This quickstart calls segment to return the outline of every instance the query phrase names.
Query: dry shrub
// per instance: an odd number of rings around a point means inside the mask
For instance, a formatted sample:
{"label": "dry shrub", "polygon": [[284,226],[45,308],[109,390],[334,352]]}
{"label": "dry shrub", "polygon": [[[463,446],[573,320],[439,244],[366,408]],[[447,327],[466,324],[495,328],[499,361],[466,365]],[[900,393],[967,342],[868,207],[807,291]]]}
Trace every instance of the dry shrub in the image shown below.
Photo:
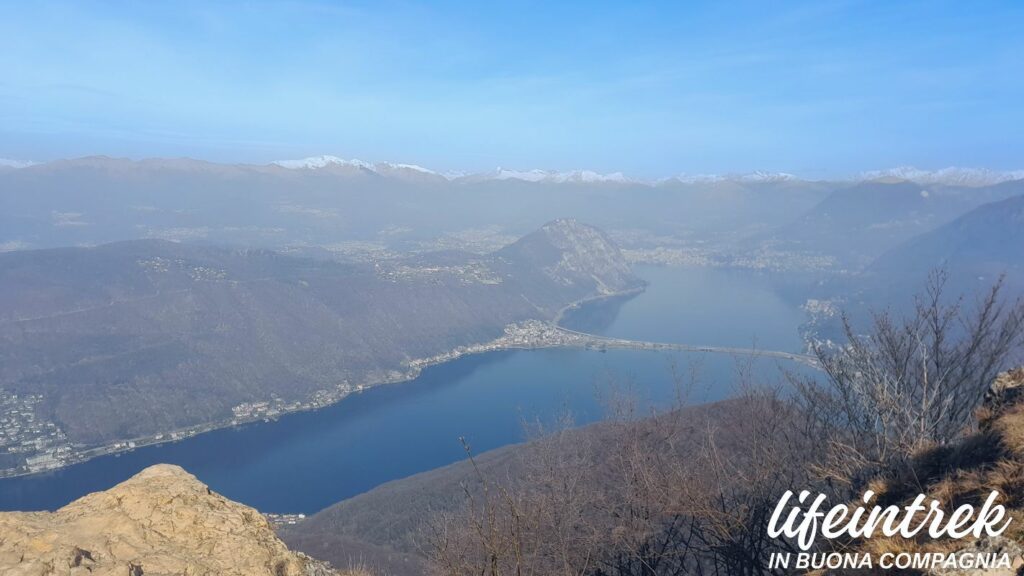
{"label": "dry shrub", "polygon": [[915,456],[935,447],[953,443],[975,424],[973,416],[997,374],[1020,352],[1024,337],[1024,300],[1006,301],[1001,294],[1001,280],[972,308],[964,305],[962,298],[950,303],[944,292],[946,274],[940,271],[932,274],[926,291],[917,297],[913,314],[899,318],[887,311],[874,313],[867,334],[862,334],[844,316],[845,344],[817,343],[813,349],[826,376],[825,382],[807,378],[794,381],[804,413],[809,417],[808,434],[818,439],[824,452],[819,474],[823,480],[847,484],[851,499],[859,492],[866,481],[881,471],[902,467]]}
{"label": "dry shrub", "polygon": [[985,487],[998,491],[1004,498],[1004,503],[1010,508],[1020,508],[1024,503],[1024,467],[1020,460],[1002,460],[997,463],[988,474]]}
{"label": "dry shrub", "polygon": [[[985,421],[977,431],[961,438],[957,443],[930,447],[913,456],[906,465],[886,471],[868,482],[866,486],[877,491],[880,503],[902,505],[922,493],[940,501],[947,510],[966,504],[980,505],[994,489],[1002,496],[1000,503],[1006,506],[1008,516],[1014,520],[1005,536],[1019,542],[1024,536],[1024,458],[1019,449],[1024,417],[1024,395],[1015,393],[1010,395],[1017,403],[992,402],[977,412]],[[899,538],[876,537],[850,544],[858,551],[880,553],[892,551],[950,552],[964,548],[964,541],[949,539],[932,540],[922,534],[916,541],[909,542]]]}
{"label": "dry shrub", "polygon": [[431,562],[434,573],[447,576],[516,574],[545,576],[599,574],[605,576],[765,573],[767,554],[790,546],[767,537],[766,524],[781,492],[804,480],[800,458],[809,452],[800,445],[791,406],[772,392],[747,390],[742,398],[704,410],[676,410],[648,418],[603,424],[585,434],[564,431],[532,443],[526,451],[527,472],[514,479],[477,477],[475,487],[466,487],[467,506],[463,513],[438,519],[431,531]]}
{"label": "dry shrub", "polygon": [[[598,427],[599,433],[557,432],[529,445],[524,472],[509,478],[478,477],[464,487],[466,506],[461,512],[437,518],[431,529],[428,546],[432,571],[439,576],[619,576],[765,574],[770,553],[797,551],[792,542],[768,538],[766,526],[780,496],[787,490],[815,489],[837,499],[859,499],[866,486],[876,491],[880,503],[894,505],[926,492],[948,503],[976,502],[994,486],[1019,494],[1024,481],[1019,455],[1024,453],[1024,409],[982,410],[986,425],[979,431],[972,418],[994,376],[1019,349],[1024,332],[1024,302],[1003,303],[998,283],[971,313],[958,302],[950,306],[941,295],[945,276],[937,274],[911,317],[900,321],[885,313],[875,316],[870,335],[861,336],[847,323],[847,346],[815,348],[827,381],[795,378],[796,398],[741,381],[739,398],[697,411],[680,409],[639,420],[628,418]],[[820,543],[839,549],[859,547],[877,552],[944,548],[949,542],[911,542],[874,537],[869,541]]]}

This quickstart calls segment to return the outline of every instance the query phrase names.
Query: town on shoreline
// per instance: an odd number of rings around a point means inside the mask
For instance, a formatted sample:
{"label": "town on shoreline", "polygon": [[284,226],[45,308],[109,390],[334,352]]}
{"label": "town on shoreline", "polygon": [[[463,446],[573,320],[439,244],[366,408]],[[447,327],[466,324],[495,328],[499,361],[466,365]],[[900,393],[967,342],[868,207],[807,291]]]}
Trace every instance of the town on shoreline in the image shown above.
{"label": "town on shoreline", "polygon": [[[263,421],[268,422],[287,414],[321,409],[337,403],[349,396],[377,386],[407,382],[416,378],[428,367],[453,361],[466,356],[511,350],[554,348],[578,348],[604,350],[615,348],[657,351],[678,351],[720,353],[773,357],[814,367],[816,363],[812,357],[803,354],[779,351],[690,345],[638,341],[600,336],[572,330],[560,325],[566,312],[591,302],[638,294],[643,288],[621,293],[604,294],[576,302],[562,309],[552,321],[530,320],[508,325],[501,336],[488,342],[461,346],[431,357],[410,360],[399,370],[384,371],[371,380],[361,383],[341,382],[332,389],[319,390],[307,399],[288,401],[275,396],[268,400],[243,403],[233,407],[229,418],[89,448],[74,447],[54,425],[30,428],[38,437],[18,438],[19,429],[8,431],[10,423],[0,422],[0,426],[10,440],[8,451],[36,448],[36,453],[26,458],[24,464],[0,470],[0,478],[9,478],[53,471],[98,457],[131,451],[139,448],[183,440],[204,433]],[[42,442],[38,436],[40,429],[44,435]]]}
{"label": "town on shoreline", "polygon": [[33,406],[42,399],[37,395],[0,394],[0,406],[7,404],[6,416],[0,420],[0,450],[9,454],[30,454],[18,465],[0,469],[0,479],[19,477],[54,471],[99,457],[127,452],[140,448],[179,441],[205,433],[263,421],[272,421],[283,415],[320,409],[338,403],[350,395],[377,386],[405,382],[415,379],[427,367],[455,360],[464,356],[507,350],[578,346],[582,345],[579,338],[568,337],[557,325],[565,312],[591,302],[638,294],[643,288],[599,295],[574,302],[562,309],[551,322],[532,320],[507,326],[503,335],[492,341],[459,347],[431,357],[411,360],[400,370],[386,370],[361,383],[354,383],[344,380],[331,389],[319,390],[307,399],[288,401],[276,396],[264,401],[242,403],[232,408],[232,417],[92,447],[75,446],[55,424],[36,419]]}

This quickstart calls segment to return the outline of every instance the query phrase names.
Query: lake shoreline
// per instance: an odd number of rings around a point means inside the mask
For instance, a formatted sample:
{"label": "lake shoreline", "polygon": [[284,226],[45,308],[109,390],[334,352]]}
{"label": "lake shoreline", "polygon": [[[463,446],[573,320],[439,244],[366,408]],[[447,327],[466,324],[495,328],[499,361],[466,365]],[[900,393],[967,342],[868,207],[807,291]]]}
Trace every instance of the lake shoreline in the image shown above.
{"label": "lake shoreline", "polygon": [[[569,413],[580,426],[607,417],[602,386],[608,382],[628,382],[641,402],[652,407],[670,405],[679,399],[669,371],[682,353],[698,369],[703,393],[699,402],[715,401],[728,395],[736,373],[734,356],[675,349],[696,341],[709,347],[749,345],[737,332],[749,330],[769,337],[759,342],[779,350],[796,350],[794,337],[802,312],[777,298],[770,284],[751,274],[643,265],[636,272],[648,283],[641,296],[615,301],[615,295],[597,294],[564,308],[580,307],[576,313],[551,308],[541,320],[518,322],[505,328],[504,341],[466,347],[433,357],[399,363],[392,369],[349,376],[347,400],[306,410],[288,411],[263,422],[250,407],[222,416],[222,425],[172,442],[166,435],[161,443],[119,450],[110,457],[94,453],[90,459],[56,469],[0,480],[0,510],[55,510],[84,495],[119,483],[145,467],[160,463],[176,464],[190,470],[220,494],[265,512],[310,514],[337,501],[358,495],[386,482],[441,467],[465,457],[457,438],[468,438],[479,453],[523,440],[524,423],[556,421]],[[764,374],[777,374],[777,359],[754,357]],[[260,406],[262,416],[292,401]],[[673,348],[668,352],[647,352],[663,344]],[[359,382],[365,383],[362,393],[355,394]],[[559,315],[561,328],[551,322]]]}
{"label": "lake shoreline", "polygon": [[[424,369],[475,355],[514,350],[533,350],[574,347],[570,344],[537,343],[533,344],[499,344],[501,338],[487,342],[461,346],[435,356],[408,361],[406,371],[389,371],[393,377],[368,381],[353,385],[345,392],[339,392],[338,396],[328,401],[307,403],[294,408],[282,409],[269,416],[237,417],[172,430],[135,438],[120,440],[111,444],[85,449],[57,465],[35,470],[14,471],[10,469],[0,471],[0,479],[22,478],[56,472],[100,457],[123,454],[142,448],[174,443],[215,431],[241,427],[249,424],[274,421],[283,416],[315,411],[334,406],[355,394],[385,385],[408,383],[418,378]],[[600,294],[575,301],[563,307],[549,323],[558,327],[566,312],[591,304],[617,298],[631,298],[645,291],[646,283],[642,286],[610,294]]]}

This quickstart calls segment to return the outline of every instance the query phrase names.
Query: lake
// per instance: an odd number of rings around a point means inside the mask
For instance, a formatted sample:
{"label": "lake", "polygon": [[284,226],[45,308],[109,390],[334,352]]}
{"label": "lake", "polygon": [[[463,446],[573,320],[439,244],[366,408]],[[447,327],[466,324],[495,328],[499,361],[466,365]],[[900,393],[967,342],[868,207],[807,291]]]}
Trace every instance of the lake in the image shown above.
{"label": "lake", "polygon": [[[55,509],[88,492],[106,489],[154,463],[177,463],[227,497],[269,512],[310,513],[384,483],[451,463],[465,457],[459,438],[464,436],[477,453],[524,440],[528,422],[552,423],[568,415],[579,425],[605,417],[610,398],[628,394],[645,409],[673,404],[683,391],[691,402],[713,401],[730,395],[741,362],[727,355],[695,353],[659,353],[647,351],[555,349],[501,352],[468,357],[427,369],[414,381],[372,388],[319,411],[285,415],[278,420],[216,431],[177,442],[95,459],[46,474],[0,480],[0,510]],[[749,347],[793,351],[799,350],[798,326],[803,319],[801,311],[775,295],[769,278],[754,272],[697,268],[638,267],[636,273],[650,282],[646,292],[629,300],[594,303],[568,314],[565,321],[570,327],[625,338],[702,345]],[[754,360],[758,377],[777,380],[781,371],[776,360]],[[697,374],[696,386],[688,375]]]}

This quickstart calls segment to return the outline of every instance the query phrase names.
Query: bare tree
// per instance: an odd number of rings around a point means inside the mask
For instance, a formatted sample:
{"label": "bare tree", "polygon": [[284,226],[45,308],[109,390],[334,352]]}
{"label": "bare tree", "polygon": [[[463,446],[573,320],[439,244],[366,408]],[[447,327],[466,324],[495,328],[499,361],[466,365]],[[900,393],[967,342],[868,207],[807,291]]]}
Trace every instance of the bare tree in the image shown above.
{"label": "bare tree", "polygon": [[946,272],[938,271],[931,273],[925,292],[916,298],[911,315],[899,319],[887,311],[871,313],[870,330],[865,334],[858,333],[847,316],[843,315],[844,345],[818,344],[813,348],[826,377],[824,385],[807,377],[796,382],[803,411],[809,418],[806,434],[822,440],[827,454],[818,471],[825,478],[857,487],[880,467],[905,459],[924,448],[949,442],[973,422],[972,416],[996,374],[1019,352],[1024,334],[1024,303],[1019,299],[1009,301],[1002,296],[1002,278],[970,308],[961,297],[950,301],[945,296]]}
{"label": "bare tree", "polygon": [[746,388],[740,397],[708,414],[702,409],[678,409],[642,418],[630,416],[601,424],[586,431],[562,430],[534,441],[523,452],[522,470],[509,479],[486,478],[477,468],[476,487],[465,491],[467,504],[463,512],[438,519],[431,532],[430,554],[435,573],[446,576],[524,574],[576,576],[681,576],[687,574],[766,574],[766,555],[789,545],[768,537],[765,526],[779,494],[802,480],[804,467],[797,459],[810,452],[798,444],[792,404],[772,390]]}
{"label": "bare tree", "polygon": [[477,465],[468,445],[464,445],[474,472],[471,480],[462,485],[466,505],[461,511],[435,518],[430,526],[427,551],[435,573],[448,576],[475,575],[556,575],[571,576],[589,574],[593,568],[590,563],[592,534],[587,514],[592,514],[595,495],[588,491],[589,484],[582,480],[590,474],[590,447],[586,437],[565,430],[549,433],[526,446],[515,477],[503,478],[488,477]]}
{"label": "bare tree", "polygon": [[[845,345],[814,347],[825,377],[794,378],[796,394],[766,387],[752,364],[737,363],[737,395],[729,401],[697,408],[679,406],[666,412],[641,415],[635,403],[612,395],[613,419],[584,431],[565,428],[540,436],[519,453],[523,456],[508,478],[488,478],[475,466],[474,484],[464,486],[466,505],[460,513],[439,518],[432,530],[429,549],[434,571],[443,576],[484,575],[645,576],[769,574],[768,556],[775,551],[795,551],[791,542],[770,538],[766,526],[780,495],[787,490],[816,488],[844,497],[883,467],[898,462],[924,447],[948,442],[965,429],[994,376],[1020,351],[1024,329],[1024,303],[1001,299],[1001,281],[971,307],[944,298],[945,274],[935,272],[911,314],[902,320],[887,312],[873,314],[869,332],[861,335],[844,316]],[[681,386],[680,399],[696,384]]]}

